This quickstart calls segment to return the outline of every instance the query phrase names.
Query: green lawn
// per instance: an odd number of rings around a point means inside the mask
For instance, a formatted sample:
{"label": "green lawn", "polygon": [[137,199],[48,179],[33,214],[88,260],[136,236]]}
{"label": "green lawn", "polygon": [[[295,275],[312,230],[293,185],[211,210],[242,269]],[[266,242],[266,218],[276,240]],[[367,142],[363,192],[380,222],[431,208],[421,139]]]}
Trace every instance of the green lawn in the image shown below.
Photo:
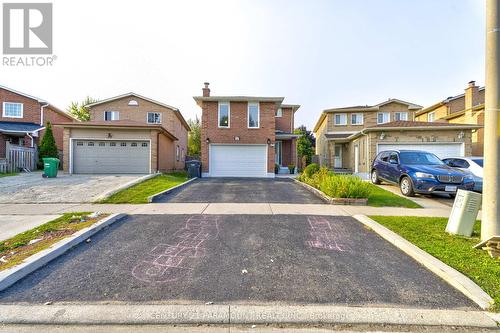
{"label": "green lawn", "polygon": [[17,173],[13,172],[15,173],[0,173],[0,178],[5,177],[11,176],[15,176],[19,174]]}
{"label": "green lawn", "polygon": [[[6,258],[7,262],[0,262],[0,271],[16,265],[22,262],[28,257],[49,247],[60,240],[69,236],[81,229],[88,227],[108,215],[106,214],[101,215],[96,218],[92,218],[85,217],[90,213],[84,212],[68,213],[56,219],[37,227],[17,235],[9,239],[0,242],[0,257]],[[40,239],[35,244],[29,244],[30,240]],[[80,220],[84,216],[84,221]]]}
{"label": "green lawn", "polygon": [[486,251],[471,248],[480,242],[480,223],[478,220],[474,227],[474,232],[471,238],[446,234],[445,229],[447,222],[447,218],[413,217],[401,217],[371,216],[371,218],[395,232],[425,251],[467,276],[477,284],[495,300],[494,311],[500,312],[500,260],[491,258]]}
{"label": "green lawn", "polygon": [[107,199],[100,201],[100,203],[110,203],[115,204],[126,203],[133,204],[148,203],[148,197],[178,185],[188,180],[187,176],[185,172],[177,172],[175,173],[165,174],[154,177],[124,190],[114,194]]}
{"label": "green lawn", "polygon": [[368,198],[368,205],[376,207],[393,207],[416,208],[421,208],[421,206],[411,200],[405,198],[388,191],[370,183],[365,183],[371,188],[371,192]]}

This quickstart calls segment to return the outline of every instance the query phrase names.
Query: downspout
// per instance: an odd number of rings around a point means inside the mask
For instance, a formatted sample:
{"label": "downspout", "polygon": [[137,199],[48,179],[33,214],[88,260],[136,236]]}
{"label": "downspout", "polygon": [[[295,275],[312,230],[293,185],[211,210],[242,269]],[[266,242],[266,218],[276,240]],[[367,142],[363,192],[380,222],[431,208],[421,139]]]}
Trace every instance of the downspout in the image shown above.
{"label": "downspout", "polygon": [[159,154],[160,138],[160,132],[158,132],[157,135],[157,143],[156,147],[157,153],[156,173],[158,173],[160,172],[159,167],[159,158],[160,158]]}
{"label": "downspout", "polygon": [[30,134],[28,131],[26,134],[31,140],[31,148],[35,147],[34,146],[34,138]]}
{"label": "downspout", "polygon": [[361,131],[361,135],[362,135],[366,137],[365,148],[366,154],[365,158],[366,168],[367,174],[371,177],[370,163],[369,154],[369,146],[370,148],[369,138],[368,134],[365,133],[366,128]]}
{"label": "downspout", "polygon": [[50,105],[47,103],[41,105],[40,114],[41,116],[40,121],[40,125],[43,126],[44,124],[44,108]]}

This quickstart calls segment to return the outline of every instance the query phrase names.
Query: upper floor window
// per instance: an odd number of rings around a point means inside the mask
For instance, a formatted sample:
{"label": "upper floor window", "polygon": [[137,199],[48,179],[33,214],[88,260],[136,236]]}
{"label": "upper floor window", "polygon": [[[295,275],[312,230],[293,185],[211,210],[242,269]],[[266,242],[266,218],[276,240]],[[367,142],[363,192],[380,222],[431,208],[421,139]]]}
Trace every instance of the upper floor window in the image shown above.
{"label": "upper floor window", "polygon": [[130,100],[128,103],[129,106],[137,106],[139,105],[137,101],[135,100]]}
{"label": "upper floor window", "polygon": [[119,112],[117,111],[105,111],[104,114],[104,120],[106,121],[110,121],[119,120]]}
{"label": "upper floor window", "polygon": [[334,125],[347,125],[347,115],[345,114],[334,114]]}
{"label": "upper floor window", "polygon": [[259,128],[259,112],[260,114],[259,108],[259,104],[257,103],[249,103],[248,106],[248,128]]}
{"label": "upper floor window", "polygon": [[408,119],[408,112],[396,112],[394,115],[394,120],[397,121],[407,121]]}
{"label": "upper floor window", "polygon": [[226,102],[222,103],[218,103],[218,127],[223,128],[229,128],[230,126],[230,104]]}
{"label": "upper floor window", "polygon": [[352,113],[351,116],[351,124],[354,125],[363,125],[364,120],[364,116],[363,113]]}
{"label": "upper floor window", "polygon": [[4,102],[3,105],[3,117],[18,118],[23,118],[23,104],[21,103],[16,103]]}
{"label": "upper floor window", "polygon": [[390,113],[388,112],[381,112],[377,114],[377,124],[382,124],[390,122]]}
{"label": "upper floor window", "polygon": [[176,149],[176,160],[179,161],[180,157],[180,148],[177,144]]}
{"label": "upper floor window", "polygon": [[147,115],[147,122],[151,124],[161,124],[161,113],[155,112],[148,112]]}
{"label": "upper floor window", "polygon": [[276,110],[275,117],[282,117],[282,110],[283,109],[279,108]]}
{"label": "upper floor window", "polygon": [[430,122],[434,122],[435,120],[435,112],[432,112],[428,113],[427,117],[427,121]]}

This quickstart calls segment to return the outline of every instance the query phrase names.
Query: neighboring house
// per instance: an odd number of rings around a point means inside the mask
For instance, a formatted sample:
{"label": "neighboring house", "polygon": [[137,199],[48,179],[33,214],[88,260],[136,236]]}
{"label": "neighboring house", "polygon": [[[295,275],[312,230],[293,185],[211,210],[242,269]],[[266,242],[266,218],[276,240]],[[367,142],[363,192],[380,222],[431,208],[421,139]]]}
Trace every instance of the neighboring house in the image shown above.
{"label": "neighboring house", "polygon": [[415,115],[422,107],[416,104],[394,99],[390,99],[384,102],[371,106],[359,106],[328,109],[323,111],[314,129],[314,133],[316,137],[316,151],[321,165],[338,171],[357,174],[363,177],[369,176],[371,163],[379,151],[394,149],[417,149],[429,151],[442,158],[450,156],[465,156],[471,154],[471,130],[481,128],[476,125],[418,122],[414,120]]}
{"label": "neighboring house", "polygon": [[168,105],[134,93],[129,93],[93,103],[87,106],[90,110],[90,121],[75,123],[62,123],[56,124],[64,128],[64,143],[65,171],[72,173],[96,174],[131,173],[145,173],[163,172],[183,169],[187,152],[187,138],[190,128],[178,109]]}
{"label": "neighboring house", "polygon": [[[470,81],[464,93],[459,95],[450,97],[433,105],[419,111],[416,115],[416,120],[420,121],[441,122],[445,122],[459,124],[469,124],[484,125],[484,114],[485,92],[485,88],[477,86],[474,81]],[[483,156],[484,136],[484,131],[482,127],[472,132],[472,156]]]}
{"label": "neighboring house", "polygon": [[216,96],[210,96],[209,84],[205,83],[203,90],[203,95],[194,97],[195,101],[202,109],[201,148],[202,172],[204,177],[275,177],[275,164],[279,165],[282,172],[288,172],[288,165],[297,165],[296,140],[300,135],[293,134],[294,124],[294,114],[300,106],[283,104],[284,97]]}
{"label": "neighboring house", "polygon": [[[44,100],[12,89],[4,86],[0,86],[0,159],[7,159],[7,147],[19,146],[36,149],[44,133],[45,127],[48,121],[52,123],[77,121],[72,116]],[[63,149],[63,130],[54,128],[53,132],[57,147],[61,152]]]}

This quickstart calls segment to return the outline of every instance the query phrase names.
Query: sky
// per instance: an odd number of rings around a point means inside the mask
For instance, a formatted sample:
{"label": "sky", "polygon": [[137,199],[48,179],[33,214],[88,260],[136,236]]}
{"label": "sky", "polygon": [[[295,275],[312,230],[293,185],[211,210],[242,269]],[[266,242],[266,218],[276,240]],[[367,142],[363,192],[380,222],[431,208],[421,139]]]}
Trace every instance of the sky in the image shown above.
{"label": "sky", "polygon": [[54,0],[53,52],[57,57],[52,67],[7,67],[0,64],[0,84],[47,100],[64,110],[72,101],[81,101],[87,96],[104,99],[131,91],[179,108],[187,120],[202,113],[191,96],[200,95],[203,82],[208,81],[213,95],[284,96],[286,103],[302,105],[296,114],[295,126],[304,124],[309,128],[314,126],[322,110],[328,108],[379,103],[392,97],[427,106],[453,95],[462,93],[468,81],[475,80],[480,85],[484,84],[485,63],[484,59],[485,1],[480,0],[218,0],[134,1]]}

